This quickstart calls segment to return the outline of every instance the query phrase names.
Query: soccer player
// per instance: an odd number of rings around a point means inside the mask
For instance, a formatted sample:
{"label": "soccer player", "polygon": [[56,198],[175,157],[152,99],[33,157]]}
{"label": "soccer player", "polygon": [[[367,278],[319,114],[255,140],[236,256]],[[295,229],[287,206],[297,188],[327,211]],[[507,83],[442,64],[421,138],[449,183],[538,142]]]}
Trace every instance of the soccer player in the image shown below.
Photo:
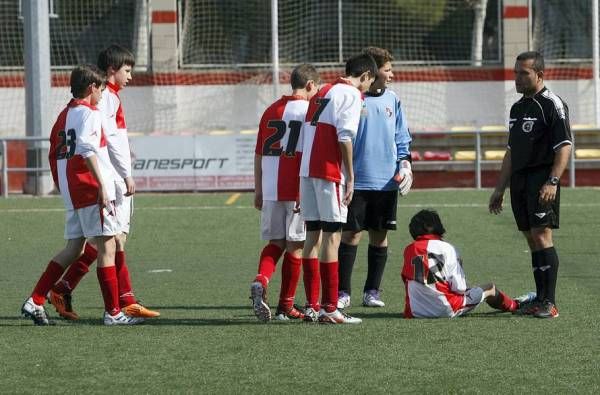
{"label": "soccer player", "polygon": [[396,229],[396,209],[399,189],[402,195],[407,194],[412,184],[412,176],[409,146],[411,141],[406,118],[397,95],[386,87],[393,79],[392,64],[393,58],[389,51],[375,47],[370,47],[365,50],[377,63],[378,69],[375,81],[366,93],[358,130],[353,146],[353,164],[355,177],[353,198],[348,209],[348,220],[343,226],[342,238],[339,249],[339,290],[337,307],[343,309],[350,306],[351,277],[362,230],[368,230],[369,239],[368,254],[368,272],[363,291],[363,305],[369,307],[381,307],[385,305],[380,296],[380,286],[388,255],[387,231]]}
{"label": "soccer player", "polygon": [[293,95],[283,96],[266,109],[261,119],[256,143],[254,167],[255,191],[254,205],[261,213],[261,237],[268,242],[261,252],[257,274],[251,286],[251,297],[255,314],[260,321],[267,321],[271,319],[271,311],[266,300],[266,294],[269,282],[279,259],[285,250],[282,268],[282,278],[279,302],[275,318],[279,320],[302,319],[305,315],[293,305],[301,268],[301,257],[303,244],[306,235],[304,221],[298,207],[299,173],[301,153],[297,151],[297,145],[308,107],[308,102],[317,92],[321,80],[316,69],[311,64],[301,64],[294,69],[290,78]]}
{"label": "soccer player", "polygon": [[50,325],[44,306],[47,294],[66,268],[79,258],[82,253],[87,238],[93,240],[97,248],[97,273],[105,305],[105,310],[103,320],[105,325],[129,325],[138,323],[143,320],[125,315],[120,309],[115,258],[115,238],[118,228],[114,205],[115,195],[115,184],[104,132],[102,126],[102,116],[96,106],[101,99],[105,81],[105,73],[94,65],[77,66],[71,74],[70,83],[73,98],[59,116],[51,132],[50,139],[49,161],[55,183],[61,193],[66,210],[65,238],[67,242],[65,248],[52,258],[30,296],[23,305],[21,310],[24,315],[31,318],[36,325]]}
{"label": "soccer player", "polygon": [[454,246],[443,240],[445,229],[437,212],[430,210],[422,210],[412,217],[409,226],[409,232],[415,241],[405,248],[402,276],[405,286],[405,303],[404,318],[451,318],[463,315],[471,311],[484,301],[491,307],[502,311],[515,312],[519,307],[520,303],[525,303],[535,298],[535,293],[531,292],[514,300],[501,291],[492,283],[472,287],[468,287],[462,265],[462,261]]}
{"label": "soccer player", "polygon": [[553,243],[552,230],[559,229],[560,179],[567,165],[572,149],[572,141],[567,104],[544,86],[544,59],[540,53],[531,51],[522,53],[516,58],[515,69],[515,83],[517,92],[523,94],[522,98],[513,105],[510,112],[508,145],[502,164],[498,181],[489,201],[489,211],[494,214],[499,214],[502,210],[505,189],[510,185],[511,206],[517,227],[526,238],[531,254],[531,261],[538,299],[524,307],[521,312],[541,318],[555,318],[559,315],[555,299],[555,293],[559,263],[559,259]]}
{"label": "soccer player", "polygon": [[[346,77],[337,79],[334,83],[324,85],[310,101],[301,136],[303,140],[300,174],[300,207],[306,222],[307,234],[302,256],[307,304],[305,311],[305,320],[309,321],[335,324],[348,323],[352,324],[362,322],[359,318],[352,317],[337,309],[338,287],[338,250],[341,237],[342,223],[346,222],[347,208],[352,199],[354,188],[354,176],[352,164],[352,139],[356,136],[362,105],[361,93],[367,91],[371,85],[377,72],[377,65],[370,55],[363,53],[349,59],[346,63]],[[322,305],[319,305],[319,281],[323,290]]]}
{"label": "soccer player", "polygon": [[[150,318],[160,316],[159,312],[148,309],[137,301],[133,292],[128,267],[126,263],[125,245],[130,229],[130,220],[132,213],[132,196],[135,192],[135,184],[132,177],[131,156],[123,108],[118,92],[127,85],[132,78],[131,74],[135,61],[133,54],[124,47],[114,44],[101,51],[98,58],[97,66],[107,74],[107,89],[104,90],[99,109],[103,117],[103,125],[106,133],[107,145],[111,163],[115,173],[116,201],[116,213],[119,230],[116,236],[116,249],[115,263],[118,279],[120,307],[130,316],[135,317]],[[91,243],[87,243],[84,252],[77,262],[70,267],[62,278],[53,288],[50,294],[50,300],[61,317],[72,320],[78,318],[77,314],[73,311],[71,294],[82,278],[87,273],[97,254],[96,249]]]}

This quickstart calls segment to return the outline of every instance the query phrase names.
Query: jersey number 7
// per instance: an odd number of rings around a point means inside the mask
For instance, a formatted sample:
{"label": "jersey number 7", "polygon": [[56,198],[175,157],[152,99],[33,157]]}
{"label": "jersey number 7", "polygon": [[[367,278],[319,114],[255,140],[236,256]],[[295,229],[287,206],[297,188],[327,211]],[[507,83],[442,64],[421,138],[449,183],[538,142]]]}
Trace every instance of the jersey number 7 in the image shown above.
{"label": "jersey number 7", "polygon": [[272,120],[267,123],[268,127],[276,130],[275,133],[265,139],[262,155],[265,156],[280,156],[284,152],[285,156],[292,157],[296,156],[296,148],[298,141],[300,132],[302,125],[302,121],[294,120],[289,121],[289,127],[290,131],[285,151],[283,149],[279,144],[286,132],[288,125],[282,120]]}

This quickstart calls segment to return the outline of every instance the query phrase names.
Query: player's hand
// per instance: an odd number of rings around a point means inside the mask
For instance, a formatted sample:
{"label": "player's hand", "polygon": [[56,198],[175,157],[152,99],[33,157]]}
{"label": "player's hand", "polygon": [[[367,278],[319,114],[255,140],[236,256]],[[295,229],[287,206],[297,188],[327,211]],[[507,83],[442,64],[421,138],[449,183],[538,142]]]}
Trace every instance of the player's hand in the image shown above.
{"label": "player's hand", "polygon": [[130,175],[128,178],[127,176],[124,180],[126,187],[126,193],[123,195],[127,196],[131,196],[136,193],[135,192],[136,188],[135,183],[132,177]]}
{"label": "player's hand", "polygon": [[110,201],[109,201],[107,192],[105,186],[102,184],[100,184],[98,190],[98,202],[97,200],[98,205],[102,208],[109,207],[109,205]]}
{"label": "player's hand", "polygon": [[504,191],[502,191],[494,190],[494,191],[490,197],[489,202],[489,212],[497,215],[501,213],[503,208]]}
{"label": "player's hand", "polygon": [[539,197],[539,201],[542,205],[546,205],[552,203],[555,199],[556,198],[557,186],[555,185],[548,184],[544,184],[540,190]]}
{"label": "player's hand", "polygon": [[345,187],[345,191],[343,199],[343,203],[344,205],[349,206],[353,196],[354,188],[354,184],[353,180],[351,180],[347,179],[346,182]]}
{"label": "player's hand", "polygon": [[398,172],[394,176],[394,180],[398,185],[399,192],[401,196],[407,195],[411,188],[413,181],[413,176],[411,164],[408,160],[401,160]]}
{"label": "player's hand", "polygon": [[295,202],[295,205],[293,211],[295,213],[299,213],[301,210],[300,206],[300,202],[298,198]]}
{"label": "player's hand", "polygon": [[263,200],[263,196],[262,192],[255,192],[254,199],[254,207],[258,210],[260,211],[262,208]]}

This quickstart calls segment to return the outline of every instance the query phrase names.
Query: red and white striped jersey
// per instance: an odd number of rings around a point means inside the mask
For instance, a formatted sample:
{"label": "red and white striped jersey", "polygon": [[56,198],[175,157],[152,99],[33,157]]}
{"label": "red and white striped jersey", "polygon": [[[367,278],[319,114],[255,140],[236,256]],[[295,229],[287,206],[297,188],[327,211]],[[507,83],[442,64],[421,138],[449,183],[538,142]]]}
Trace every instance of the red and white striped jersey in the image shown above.
{"label": "red and white striped jersey", "polygon": [[108,150],[112,164],[119,178],[123,179],[132,175],[131,155],[123,108],[118,92],[121,88],[117,85],[109,82],[106,89],[103,91],[101,100],[98,107],[104,117],[103,124],[108,144]]}
{"label": "red and white striped jersey", "polygon": [[96,155],[101,177],[102,177],[110,200],[115,200],[114,171],[110,162],[105,135],[102,129],[102,117],[97,108],[82,100],[72,99],[65,109],[61,112],[52,129],[50,138],[49,161],[54,181],[61,193],[66,209],[78,209],[96,204],[98,200],[98,184],[86,165],[85,158]]}
{"label": "red and white striped jersey", "polygon": [[319,178],[343,184],[345,178],[339,142],[350,141],[355,137],[358,128],[362,106],[362,96],[359,90],[353,86],[346,80],[339,78],[335,83],[324,85],[315,96],[311,99],[301,136],[303,153],[300,172],[301,177]]}
{"label": "red and white striped jersey", "polygon": [[465,306],[465,298],[464,294],[467,289],[466,279],[459,254],[452,245],[442,240],[439,236],[430,234],[418,237],[416,241],[406,247],[404,251],[404,263],[402,271],[402,278],[405,284],[406,292],[404,318],[419,317],[423,318],[448,317]]}
{"label": "red and white striped jersey", "polygon": [[300,133],[308,108],[308,101],[298,96],[283,96],[266,109],[261,119],[256,143],[255,154],[261,156],[262,182],[263,200],[274,201],[296,201],[299,193],[299,172],[301,156],[301,152],[296,152]]}

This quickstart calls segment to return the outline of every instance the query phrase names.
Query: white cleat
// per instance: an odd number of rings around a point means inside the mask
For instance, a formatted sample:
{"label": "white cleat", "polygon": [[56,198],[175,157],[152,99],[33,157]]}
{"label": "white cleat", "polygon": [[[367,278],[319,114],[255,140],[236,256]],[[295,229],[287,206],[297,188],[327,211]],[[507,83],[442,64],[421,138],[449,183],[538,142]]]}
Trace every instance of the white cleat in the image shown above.
{"label": "white cleat", "polygon": [[350,316],[344,312],[337,309],[330,313],[327,312],[323,309],[321,309],[319,315],[319,323],[330,324],[358,324],[362,323],[362,319]]}
{"label": "white cleat", "polygon": [[350,307],[351,303],[351,296],[347,293],[341,290],[338,294],[337,308],[340,309],[345,309]]}
{"label": "white cleat", "polygon": [[265,298],[266,291],[260,282],[253,282],[251,285],[251,298],[254,312],[256,316],[260,321],[267,322],[271,319],[271,312],[270,308],[266,302],[266,296]]}
{"label": "white cleat", "polygon": [[44,307],[39,305],[35,304],[31,296],[24,303],[21,308],[21,312],[23,316],[32,319],[35,325],[42,326],[54,325],[55,323],[49,320],[47,313]]}
{"label": "white cleat", "polygon": [[368,307],[384,307],[385,303],[381,300],[380,295],[380,291],[375,289],[373,290],[369,290],[363,293],[363,306]]}
{"label": "white cleat", "polygon": [[135,317],[131,317],[126,315],[122,312],[120,312],[116,315],[112,316],[108,312],[104,311],[103,321],[104,325],[108,326],[123,325],[134,325],[142,323],[144,320],[143,318]]}

